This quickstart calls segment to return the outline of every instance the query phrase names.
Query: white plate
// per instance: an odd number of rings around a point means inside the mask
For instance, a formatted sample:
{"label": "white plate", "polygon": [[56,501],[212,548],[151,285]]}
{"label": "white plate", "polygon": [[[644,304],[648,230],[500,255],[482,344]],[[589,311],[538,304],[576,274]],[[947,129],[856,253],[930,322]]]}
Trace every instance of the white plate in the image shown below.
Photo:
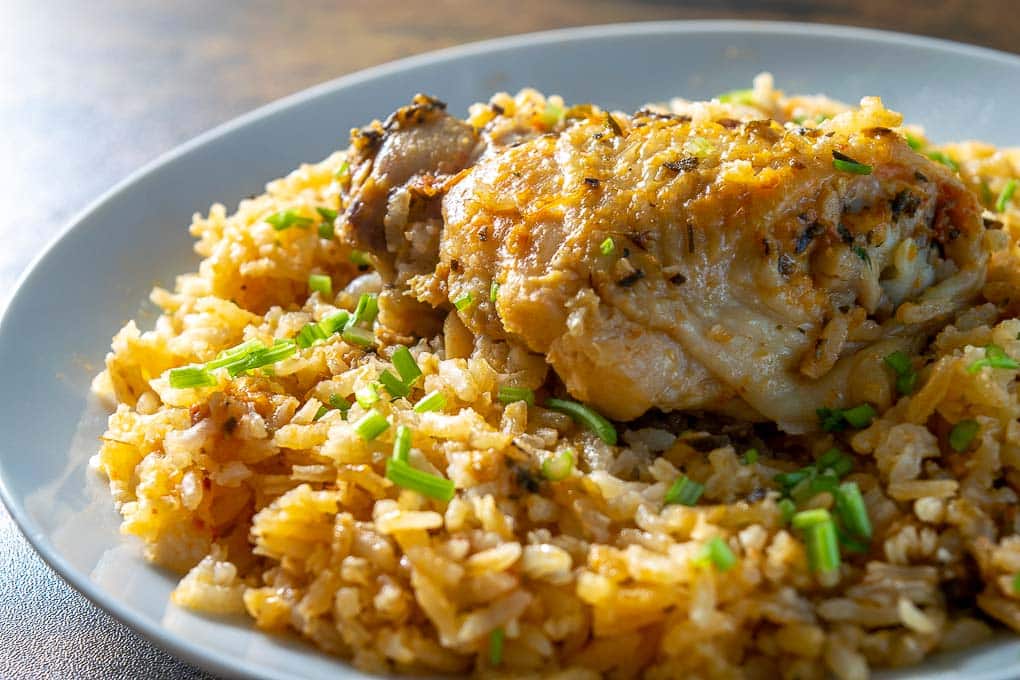
{"label": "white plate", "polygon": [[[167,603],[176,579],[142,561],[136,544],[123,539],[106,489],[87,469],[106,416],[88,397],[89,383],[118,327],[135,315],[154,282],[171,287],[175,273],[194,270],[197,263],[186,228],[192,214],[219,200],[231,206],[304,161],[318,160],[345,143],[349,128],[385,115],[420,91],[443,98],[457,114],[496,91],[532,86],[568,99],[629,109],[674,95],[701,98],[748,84],[762,69],[774,72],[779,87],[791,92],[823,92],[848,101],[875,94],[940,140],[978,137],[997,144],[1017,144],[1015,111],[1020,110],[1020,58],[977,48],[896,34],[836,27],[750,22],[691,22],[603,26],[509,38],[447,50],[363,71],[274,103],[190,142],[129,178],[95,203],[55,240],[24,276],[0,324],[0,374],[2,382],[0,490],[11,513],[42,557],[86,596],[163,647],[214,672],[270,678],[354,678],[366,676],[303,645],[258,633],[246,620],[223,620],[194,615]],[[972,680],[1020,676],[1020,641],[1008,636],[963,654],[938,658],[901,676],[949,677],[965,672]]]}

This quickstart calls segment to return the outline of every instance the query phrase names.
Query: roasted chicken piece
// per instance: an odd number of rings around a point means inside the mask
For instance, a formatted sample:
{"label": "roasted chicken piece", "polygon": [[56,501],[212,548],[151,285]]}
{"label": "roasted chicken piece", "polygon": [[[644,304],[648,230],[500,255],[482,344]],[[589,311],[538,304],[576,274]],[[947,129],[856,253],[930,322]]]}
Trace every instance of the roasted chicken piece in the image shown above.
{"label": "roasted chicken piece", "polygon": [[631,117],[590,108],[555,131],[497,151],[474,150],[475,164],[446,180],[434,270],[403,279],[417,298],[447,311],[457,299],[459,319],[475,334],[519,344],[545,356],[572,396],[619,420],[631,419],[654,407],[662,410],[697,409],[772,420],[791,433],[817,427],[816,408],[891,401],[880,360],[892,351],[917,344],[975,296],[983,282],[987,257],[979,204],[950,170],[913,151],[894,129],[902,120],[874,98],[813,128],[742,115],[743,120],[721,115],[718,106],[693,107],[691,116],[643,110]]}

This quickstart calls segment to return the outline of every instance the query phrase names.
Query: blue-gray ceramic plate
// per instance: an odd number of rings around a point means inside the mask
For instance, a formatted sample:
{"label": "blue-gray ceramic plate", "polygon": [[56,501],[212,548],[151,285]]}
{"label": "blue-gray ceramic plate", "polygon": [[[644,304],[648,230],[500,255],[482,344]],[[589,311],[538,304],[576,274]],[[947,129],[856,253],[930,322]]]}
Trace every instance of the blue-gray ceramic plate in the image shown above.
{"label": "blue-gray ceramic plate", "polygon": [[[567,101],[591,101],[625,110],[676,95],[699,99],[749,84],[756,72],[772,71],[779,87],[789,92],[828,94],[847,101],[877,94],[911,121],[923,123],[934,140],[977,138],[1003,145],[1017,145],[1016,111],[1020,110],[1020,58],[982,49],[898,34],[825,26],[746,22],[692,22],[605,26],[514,37],[455,48],[370,69],[306,91],[253,112],[180,147],[112,189],[69,226],[25,274],[0,323],[0,375],[4,375],[0,430],[0,489],[13,517],[45,560],[86,596],[160,645],[190,661],[215,672],[269,678],[356,678],[364,675],[302,644],[261,634],[246,621],[206,618],[181,610],[167,601],[176,579],[144,562],[136,545],[117,534],[118,519],[103,485],[87,468],[106,416],[89,398],[89,381],[101,364],[112,334],[129,318],[145,312],[138,306],[154,283],[172,286],[175,274],[197,266],[187,229],[192,214],[219,200],[231,206],[304,161],[318,160],[345,143],[348,129],[403,105],[417,91],[439,96],[456,112],[498,90],[514,91],[525,86],[563,95]],[[991,644],[928,662],[907,675],[945,678],[965,673],[971,680],[1020,676],[1020,641],[1004,636]]]}

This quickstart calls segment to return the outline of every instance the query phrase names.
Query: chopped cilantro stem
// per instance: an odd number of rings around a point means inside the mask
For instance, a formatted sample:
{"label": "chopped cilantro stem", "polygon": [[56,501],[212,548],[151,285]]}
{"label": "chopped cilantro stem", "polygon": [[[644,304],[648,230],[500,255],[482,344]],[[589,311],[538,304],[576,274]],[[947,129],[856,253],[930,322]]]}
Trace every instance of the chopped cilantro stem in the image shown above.
{"label": "chopped cilantro stem", "polygon": [[171,369],[169,376],[169,383],[171,388],[177,389],[181,389],[210,386],[215,386],[217,383],[216,379],[206,368],[198,366],[190,366]]}
{"label": "chopped cilantro stem", "polygon": [[508,386],[501,386],[498,391],[498,398],[501,403],[508,404],[519,401],[524,401],[530,406],[534,406],[535,402],[534,391],[528,388]]}
{"label": "chopped cilantro stem", "polygon": [[960,421],[954,425],[949,434],[949,443],[951,448],[958,453],[962,453],[968,450],[980,429],[979,423],[972,419],[968,419]]}
{"label": "chopped cilantro stem", "polygon": [[366,441],[371,441],[375,439],[390,427],[388,420],[379,412],[374,410],[370,410],[354,423],[354,428],[357,435]]}
{"label": "chopped cilantro stem", "polygon": [[591,408],[574,401],[551,398],[546,401],[545,407],[569,415],[576,421],[585,425],[599,436],[606,444],[613,445],[617,444],[617,432],[610,422]]}
{"label": "chopped cilantro stem", "polygon": [[664,505],[677,504],[688,506],[695,506],[700,498],[704,491],[704,485],[688,478],[687,476],[682,475],[674,481],[667,491],[664,500]]}
{"label": "chopped cilantro stem", "polygon": [[396,485],[415,491],[425,496],[439,500],[448,501],[452,499],[455,494],[455,486],[451,480],[424,472],[413,467],[406,461],[390,457],[386,462],[386,477]]}
{"label": "chopped cilantro stem", "polygon": [[836,169],[843,172],[862,175],[870,175],[873,170],[872,166],[860,162],[838,151],[833,150],[833,164]]}

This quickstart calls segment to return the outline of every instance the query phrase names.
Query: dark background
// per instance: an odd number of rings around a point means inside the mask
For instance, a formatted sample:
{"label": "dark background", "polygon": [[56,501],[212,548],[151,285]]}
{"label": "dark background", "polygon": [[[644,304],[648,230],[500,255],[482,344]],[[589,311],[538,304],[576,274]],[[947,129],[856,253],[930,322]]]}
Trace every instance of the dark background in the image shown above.
{"label": "dark background", "polygon": [[[517,0],[382,2],[174,0],[160,3],[125,0],[0,0],[0,183],[0,298],[5,302],[26,263],[76,212],[131,171],[198,133],[276,98],[362,68],[428,50],[496,36],[577,25],[667,19],[734,18],[809,21],[865,26],[927,35],[1020,52],[1020,3],[1015,0],[833,0],[723,1]],[[5,678],[197,678],[205,676],[152,647],[73,592],[36,557],[0,506],[0,677]],[[989,89],[1017,85],[989,82]]]}

